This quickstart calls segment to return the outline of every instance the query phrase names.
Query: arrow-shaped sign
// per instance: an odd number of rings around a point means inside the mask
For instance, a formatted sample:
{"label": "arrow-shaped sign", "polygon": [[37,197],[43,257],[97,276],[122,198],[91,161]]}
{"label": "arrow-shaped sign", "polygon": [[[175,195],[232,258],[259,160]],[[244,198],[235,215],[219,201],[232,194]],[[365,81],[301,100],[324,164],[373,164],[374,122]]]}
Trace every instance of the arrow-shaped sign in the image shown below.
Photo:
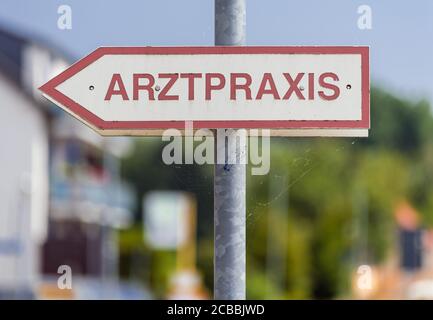
{"label": "arrow-shaped sign", "polygon": [[151,129],[184,128],[185,121],[194,121],[194,128],[260,128],[283,129],[354,129],[355,135],[367,132],[369,125],[369,47],[103,47],[96,50],[39,88],[47,98],[101,134],[138,135]]}

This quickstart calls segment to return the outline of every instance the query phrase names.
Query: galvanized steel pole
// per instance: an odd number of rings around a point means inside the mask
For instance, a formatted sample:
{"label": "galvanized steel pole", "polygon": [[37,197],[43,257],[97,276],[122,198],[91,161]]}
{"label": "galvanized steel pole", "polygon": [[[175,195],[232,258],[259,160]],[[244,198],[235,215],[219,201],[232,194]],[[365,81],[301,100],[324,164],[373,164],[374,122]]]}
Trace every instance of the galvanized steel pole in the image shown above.
{"label": "galvanized steel pole", "polygon": [[[245,279],[246,265],[246,227],[245,223],[246,213],[246,164],[232,164],[215,162],[214,173],[214,299],[220,300],[227,299],[246,299],[246,283]],[[215,45],[234,46],[246,45],[246,0],[215,0]],[[224,150],[216,150],[215,158],[218,158],[217,151],[228,153],[228,144],[233,143],[237,144],[234,148],[236,155],[236,160],[246,156],[246,141],[241,139],[237,141],[236,129],[226,132],[222,129],[218,129],[215,135],[215,145],[225,146]]]}

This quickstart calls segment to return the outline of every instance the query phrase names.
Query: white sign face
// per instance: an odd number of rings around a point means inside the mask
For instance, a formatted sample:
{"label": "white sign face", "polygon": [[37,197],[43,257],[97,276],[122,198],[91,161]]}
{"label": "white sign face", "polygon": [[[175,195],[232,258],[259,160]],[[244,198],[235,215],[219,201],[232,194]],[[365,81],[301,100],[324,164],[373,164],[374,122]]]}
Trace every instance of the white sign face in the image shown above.
{"label": "white sign face", "polygon": [[283,129],[346,129],[369,130],[369,71],[367,47],[241,47],[161,48],[145,47],[141,48],[100,48],[40,88],[47,97],[98,131],[107,134],[112,131],[122,134],[138,133],[142,130],[172,128],[183,128],[186,121],[194,121],[194,128],[260,128]]}
{"label": "white sign face", "polygon": [[146,195],[143,201],[143,209],[144,213],[143,220],[145,233],[145,237],[150,245],[154,248],[163,249],[175,249],[182,245],[186,242],[188,225],[189,199],[184,193],[172,191],[155,191]]}

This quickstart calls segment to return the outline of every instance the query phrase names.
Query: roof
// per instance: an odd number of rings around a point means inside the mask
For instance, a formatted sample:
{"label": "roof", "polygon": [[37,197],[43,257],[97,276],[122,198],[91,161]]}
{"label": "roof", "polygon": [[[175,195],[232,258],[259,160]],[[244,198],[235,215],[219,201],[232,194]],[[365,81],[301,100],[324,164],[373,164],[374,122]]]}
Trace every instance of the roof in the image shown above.
{"label": "roof", "polygon": [[71,63],[77,59],[66,51],[38,35],[27,31],[24,31],[12,26],[5,26],[0,23],[0,71],[8,76],[16,84],[20,86],[22,85],[21,72],[23,64],[23,57],[22,52],[25,47],[32,44],[37,45],[45,49],[54,56],[59,57]]}

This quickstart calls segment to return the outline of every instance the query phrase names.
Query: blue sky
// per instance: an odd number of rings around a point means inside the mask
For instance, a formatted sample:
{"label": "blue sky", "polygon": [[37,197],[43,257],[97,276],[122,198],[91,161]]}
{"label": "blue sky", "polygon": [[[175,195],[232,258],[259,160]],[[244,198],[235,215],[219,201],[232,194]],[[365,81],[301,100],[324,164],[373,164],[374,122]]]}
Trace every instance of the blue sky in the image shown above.
{"label": "blue sky", "polygon": [[[373,83],[412,98],[427,98],[433,102],[433,1],[427,0],[296,0],[247,0],[247,45],[369,45],[371,49],[371,69]],[[111,0],[0,0],[0,25],[43,38],[68,52],[78,58],[88,53],[98,46],[131,45],[213,45],[213,0]],[[372,30],[360,30],[357,26],[358,13],[356,8],[364,3],[372,8],[373,26]],[[57,28],[58,6],[64,4],[70,5],[72,9],[72,30],[61,30]]]}

